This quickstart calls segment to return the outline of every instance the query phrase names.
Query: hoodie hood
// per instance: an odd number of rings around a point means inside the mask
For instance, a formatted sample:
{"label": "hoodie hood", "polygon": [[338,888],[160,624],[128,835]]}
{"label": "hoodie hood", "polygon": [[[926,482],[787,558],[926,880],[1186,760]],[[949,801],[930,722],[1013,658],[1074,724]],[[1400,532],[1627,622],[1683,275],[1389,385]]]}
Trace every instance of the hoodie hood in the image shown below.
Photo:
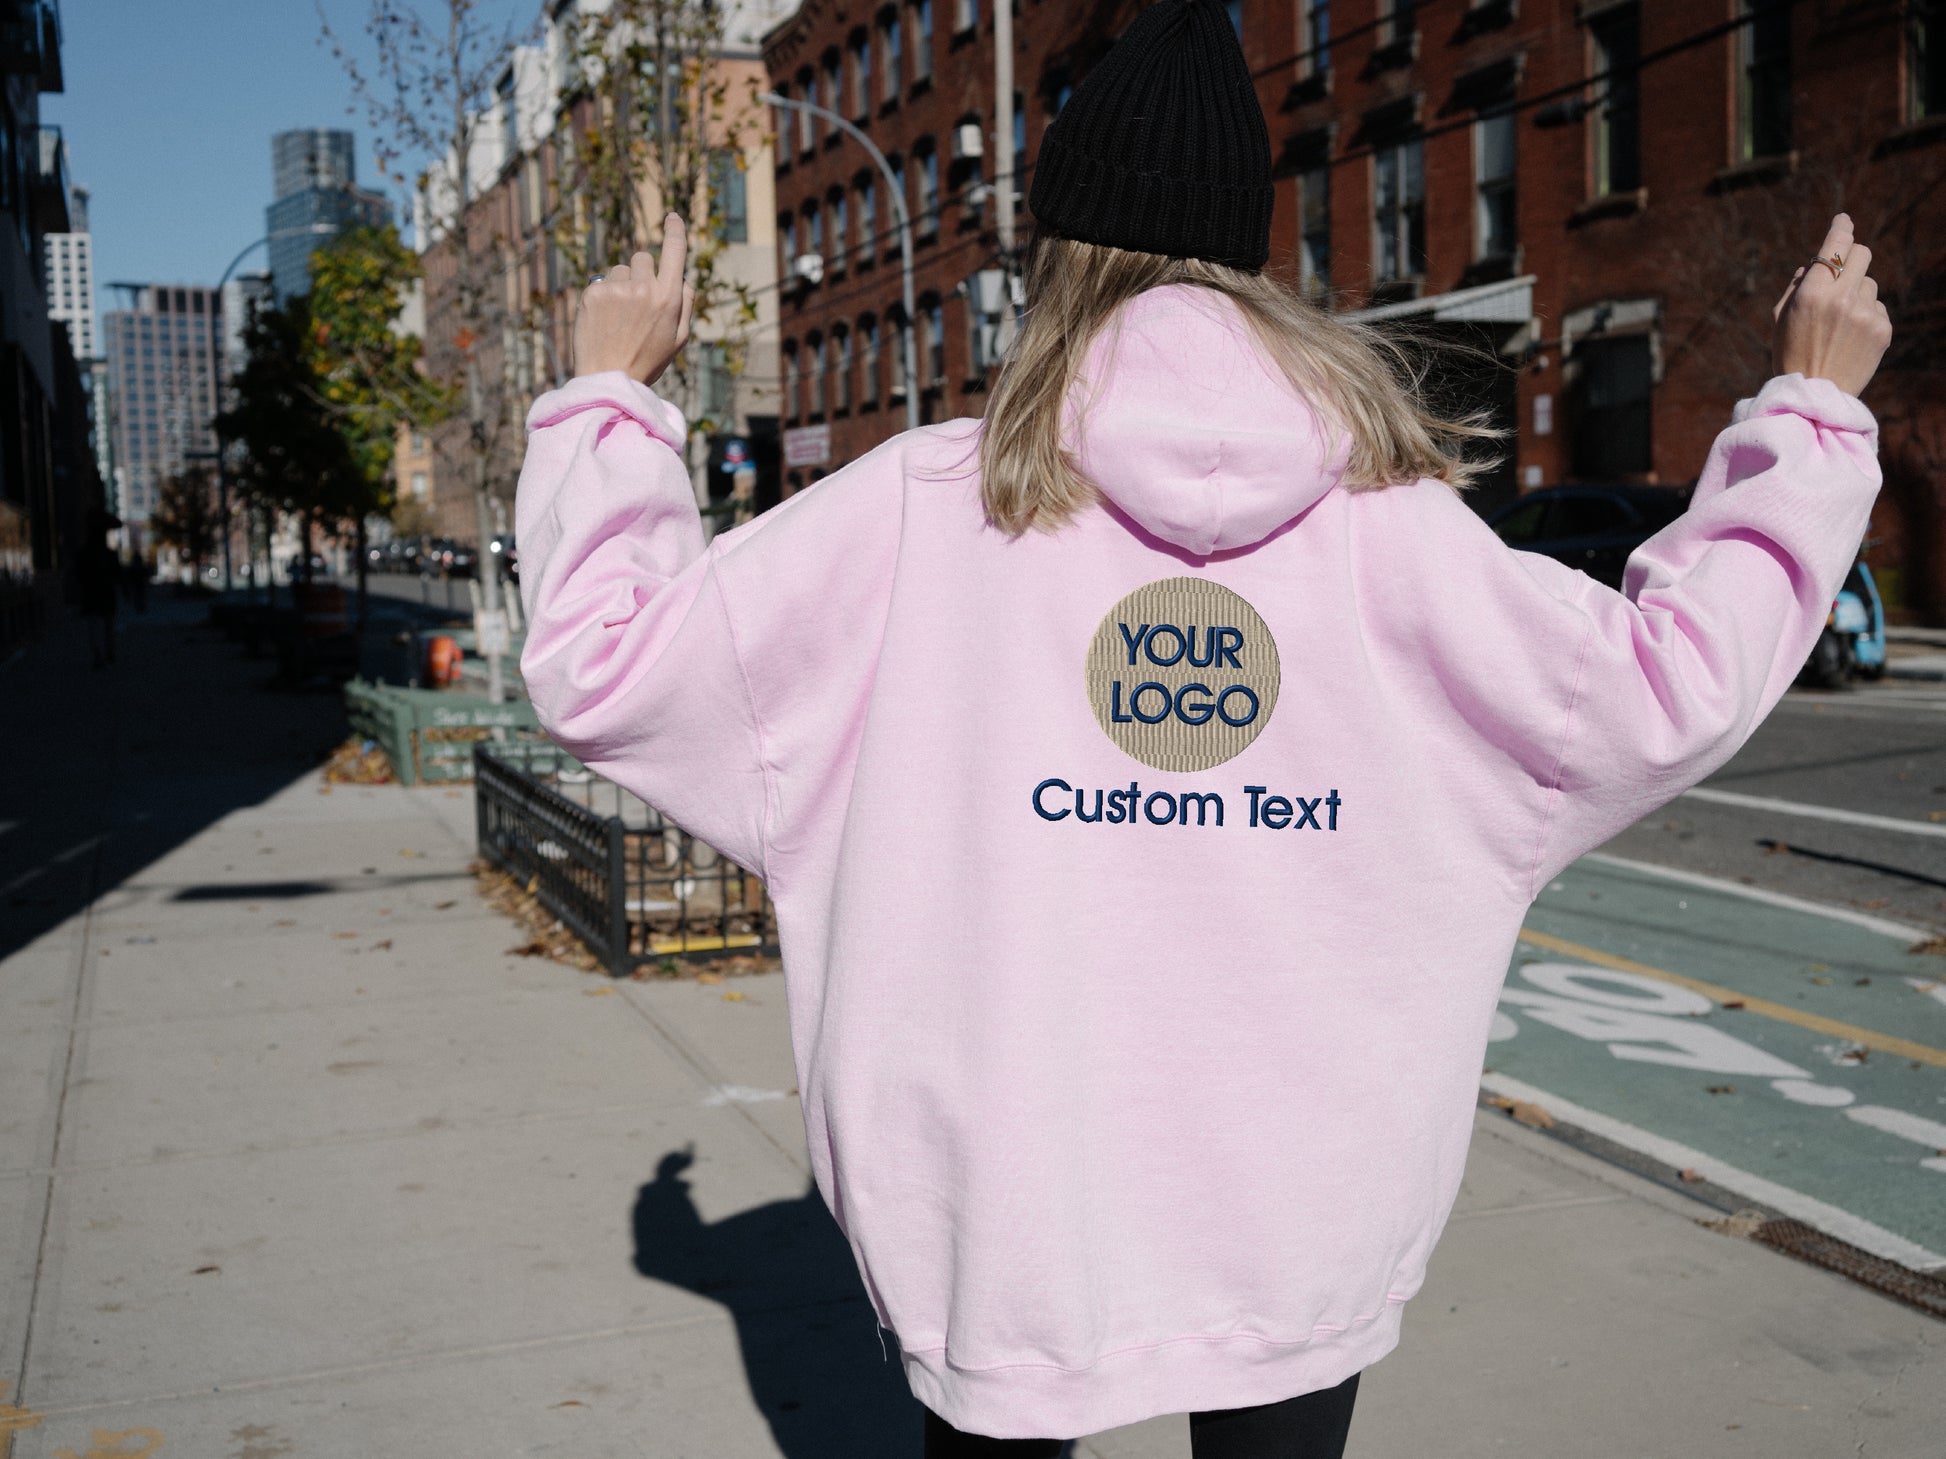
{"label": "hoodie hood", "polygon": [[1170,285],[1145,292],[1122,307],[1097,336],[1068,398],[1062,438],[1078,466],[1110,502],[1151,534],[1197,555],[1251,546],[1311,507],[1340,482],[1348,459],[1349,439],[1342,430],[1324,423],[1264,352],[1238,305],[1214,290],[1192,285]]}

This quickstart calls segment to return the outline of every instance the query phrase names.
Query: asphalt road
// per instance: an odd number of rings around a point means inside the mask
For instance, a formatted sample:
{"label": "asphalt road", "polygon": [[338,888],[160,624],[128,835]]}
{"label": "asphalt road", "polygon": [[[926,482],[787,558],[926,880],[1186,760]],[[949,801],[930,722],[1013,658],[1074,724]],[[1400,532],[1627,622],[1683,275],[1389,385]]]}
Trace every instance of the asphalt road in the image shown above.
{"label": "asphalt road", "polygon": [[1835,694],[1791,693],[1736,757],[1706,783],[1581,861],[1540,894],[1511,967],[1484,1079],[1490,1093],[1539,1104],[1557,1118],[1627,1147],[1648,1163],[1704,1180],[1913,1268],[1946,1273],[1946,937],[1946,685],[1893,682]]}

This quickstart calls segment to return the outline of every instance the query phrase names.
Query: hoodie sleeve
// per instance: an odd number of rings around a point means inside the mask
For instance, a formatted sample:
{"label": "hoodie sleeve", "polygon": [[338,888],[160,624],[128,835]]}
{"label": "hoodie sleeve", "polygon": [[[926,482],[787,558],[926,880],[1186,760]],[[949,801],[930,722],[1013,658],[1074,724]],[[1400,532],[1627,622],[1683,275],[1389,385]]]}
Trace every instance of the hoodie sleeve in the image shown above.
{"label": "hoodie sleeve", "polygon": [[1575,609],[1582,620],[1556,752],[1542,774],[1543,803],[1528,895],[1577,857],[1714,772],[1738,750],[1788,689],[1815,643],[1866,529],[1879,483],[1876,422],[1865,405],[1827,381],[1794,375],[1772,378],[1754,399],[1741,402],[1710,452],[1688,511],[1632,553],[1619,593],[1551,560],[1520,553],[1532,580]]}
{"label": "hoodie sleeve", "polygon": [[714,550],[706,549],[693,488],[680,453],[686,429],[680,412],[621,371],[581,377],[535,401],[527,420],[529,439],[517,495],[516,516],[528,634],[520,665],[539,720],[553,738],[590,767],[634,793],[740,865],[765,873],[769,780],[762,740]]}

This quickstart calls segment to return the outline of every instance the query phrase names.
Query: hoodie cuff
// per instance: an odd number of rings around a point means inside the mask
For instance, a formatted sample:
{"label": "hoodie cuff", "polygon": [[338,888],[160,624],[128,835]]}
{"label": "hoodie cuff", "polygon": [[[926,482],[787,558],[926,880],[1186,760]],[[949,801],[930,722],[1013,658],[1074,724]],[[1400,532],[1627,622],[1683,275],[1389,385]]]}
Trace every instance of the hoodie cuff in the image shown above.
{"label": "hoodie cuff", "polygon": [[1786,414],[1798,415],[1828,429],[1876,435],[1878,422],[1868,407],[1830,381],[1794,373],[1771,378],[1754,397],[1738,401],[1733,411],[1733,425],[1764,416]]}
{"label": "hoodie cuff", "polygon": [[634,420],[651,436],[681,453],[688,433],[682,412],[643,383],[618,370],[574,377],[565,386],[541,395],[527,413],[526,428],[531,433],[558,424],[585,411],[597,410]]}

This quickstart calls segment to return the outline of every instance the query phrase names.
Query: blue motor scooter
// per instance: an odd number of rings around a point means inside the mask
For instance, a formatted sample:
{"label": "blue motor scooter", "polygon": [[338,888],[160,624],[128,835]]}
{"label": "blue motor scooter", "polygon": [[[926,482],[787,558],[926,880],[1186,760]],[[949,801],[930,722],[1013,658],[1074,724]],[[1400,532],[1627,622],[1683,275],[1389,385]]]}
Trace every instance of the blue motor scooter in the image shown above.
{"label": "blue motor scooter", "polygon": [[1883,603],[1869,567],[1862,559],[1854,563],[1835,598],[1825,625],[1796,681],[1801,685],[1829,689],[1840,688],[1853,675],[1870,680],[1882,678],[1886,668],[1886,639]]}

